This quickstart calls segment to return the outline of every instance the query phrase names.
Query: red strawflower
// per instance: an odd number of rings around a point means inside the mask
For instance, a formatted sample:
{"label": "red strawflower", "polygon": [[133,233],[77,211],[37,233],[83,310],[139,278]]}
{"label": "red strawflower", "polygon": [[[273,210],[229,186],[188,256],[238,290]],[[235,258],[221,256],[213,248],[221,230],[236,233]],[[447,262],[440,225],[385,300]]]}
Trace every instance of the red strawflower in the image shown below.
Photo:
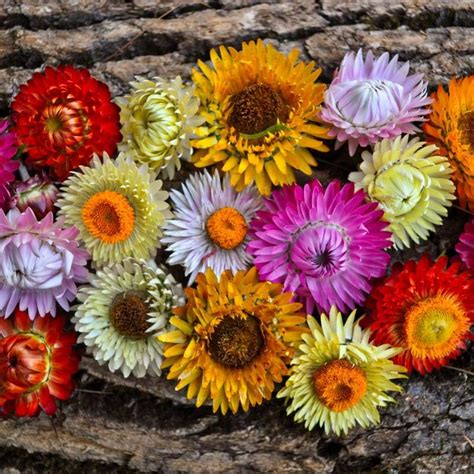
{"label": "red strawflower", "polygon": [[410,371],[415,370],[423,374],[446,365],[449,359],[457,357],[466,346],[465,341],[471,338],[470,327],[474,319],[474,281],[467,271],[462,270],[461,261],[448,265],[448,257],[441,257],[434,263],[426,254],[418,261],[409,261],[393,270],[391,275],[374,287],[366,304],[370,311],[365,323],[373,332],[373,342],[378,345],[386,343],[407,349],[394,358],[395,363],[403,365]]}
{"label": "red strawflower", "polygon": [[73,350],[73,346],[76,342],[76,334],[71,332],[64,332],[64,318],[60,317],[53,318],[48,315],[31,321],[26,312],[16,310],[15,318],[7,319],[0,318],[0,414],[7,414],[13,411],[18,417],[29,416],[37,416],[42,410],[48,415],[52,415],[57,411],[56,399],[63,400],[69,399],[74,387],[72,377],[78,370],[80,359],[79,355]]}
{"label": "red strawflower", "polygon": [[88,165],[94,153],[101,155],[105,152],[112,156],[116,151],[116,146],[121,138],[119,120],[119,107],[111,102],[111,96],[107,85],[93,78],[87,69],[78,69],[66,64],[57,68],[47,67],[43,73],[35,73],[29,81],[20,87],[20,91],[12,103],[13,117],[19,144],[23,144],[28,155],[28,163],[37,167],[50,167],[57,179],[64,180],[71,171],[82,165]]}

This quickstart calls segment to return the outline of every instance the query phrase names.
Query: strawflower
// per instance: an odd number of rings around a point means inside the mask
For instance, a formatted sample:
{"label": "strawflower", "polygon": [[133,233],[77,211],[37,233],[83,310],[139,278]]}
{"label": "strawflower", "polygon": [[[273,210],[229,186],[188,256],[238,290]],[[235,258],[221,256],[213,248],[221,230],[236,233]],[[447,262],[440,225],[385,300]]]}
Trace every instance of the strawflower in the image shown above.
{"label": "strawflower", "polygon": [[384,219],[389,222],[395,248],[409,247],[412,241],[417,244],[428,238],[430,232],[436,231],[434,227],[442,224],[443,217],[446,217],[454,197],[455,187],[451,180],[452,170],[446,157],[438,156],[435,145],[427,146],[416,138],[409,141],[409,135],[404,135],[393,140],[385,139],[375,145],[372,152],[365,151],[361,154],[363,159],[359,172],[354,172],[349,175],[349,180],[354,182],[357,189],[363,189],[367,196],[367,200],[378,203],[384,212]]}
{"label": "strawflower", "polygon": [[341,313],[332,306],[329,317],[322,313],[320,324],[313,316],[308,316],[309,334],[304,334],[302,343],[292,361],[291,374],[282,390],[278,393],[278,397],[285,397],[288,403],[287,414],[294,414],[295,421],[304,423],[305,427],[310,430],[317,426],[323,427],[327,435],[334,433],[338,436],[342,433],[347,434],[349,430],[358,425],[366,428],[380,422],[379,408],[396,401],[386,393],[392,391],[400,392],[402,388],[391,381],[404,376],[405,368],[394,364],[390,359],[400,352],[399,348],[394,348],[389,345],[376,345],[370,342],[370,330],[360,330],[359,321],[355,321],[356,310],[352,312],[344,323]]}
{"label": "strawflower", "polygon": [[0,317],[0,414],[14,413],[18,417],[29,417],[36,416],[43,411],[48,415],[54,415],[57,410],[57,400],[68,400],[74,389],[73,375],[78,371],[80,357],[73,347],[76,341],[76,335],[72,332],[68,332],[64,330],[65,319],[61,316],[54,318],[49,315],[31,321],[26,312],[16,310],[13,318],[7,320]]}
{"label": "strawflower", "polygon": [[348,141],[349,152],[352,156],[359,145],[363,147],[375,143],[384,138],[393,138],[403,133],[413,134],[419,130],[414,122],[423,121],[430,110],[431,99],[427,97],[427,86],[422,74],[409,74],[409,62],[401,63],[397,55],[390,59],[389,53],[384,53],[376,59],[370,50],[364,59],[362,49],[355,54],[351,52],[346,54],[325,95],[324,107],[321,112],[321,119],[332,126],[328,136],[337,138],[337,146]]}
{"label": "strawflower", "polygon": [[111,102],[111,96],[107,85],[93,78],[87,69],[78,69],[70,65],[64,65],[57,68],[46,67],[44,71],[34,73],[29,81],[21,87],[12,104],[14,127],[20,145],[24,145],[28,163],[34,167],[50,169],[56,179],[64,180],[72,170],[76,169],[81,165],[88,165],[94,153],[99,154],[106,153],[113,155],[120,140],[119,107]]}
{"label": "strawflower", "polygon": [[460,261],[449,265],[447,257],[441,257],[434,263],[426,254],[417,262],[412,260],[392,270],[392,274],[375,286],[366,304],[370,310],[367,322],[374,334],[374,343],[379,344],[389,344],[403,348],[404,352],[395,357],[395,362],[405,366],[410,372],[414,370],[424,374],[446,365],[466,348],[466,341],[471,338],[470,327],[474,320],[474,281],[467,271],[462,270]]}
{"label": "strawflower", "polygon": [[266,199],[264,210],[258,212],[252,223],[248,251],[254,258],[254,262],[262,279],[282,283],[284,290],[294,292],[298,299],[305,303],[307,312],[312,313],[315,306],[320,310],[328,311],[333,304],[340,310],[350,309],[363,302],[371,287],[371,279],[383,276],[390,258],[384,249],[391,246],[390,234],[386,229],[387,223],[382,220],[383,211],[377,208],[377,203],[364,203],[364,191],[355,192],[353,184],[342,185],[337,181],[332,181],[325,190],[317,179],[303,186],[295,185],[274,191],[270,198]]}
{"label": "strawflower", "polygon": [[64,227],[62,220],[54,222],[52,212],[38,221],[30,207],[24,212],[14,209],[7,214],[0,210],[0,316],[9,317],[18,305],[21,311],[27,311],[30,318],[43,317],[47,314],[56,315],[56,303],[67,311],[77,292],[77,283],[86,282],[88,275],[86,265],[89,254],[77,245],[78,230],[73,227]]}
{"label": "strawflower", "polygon": [[198,273],[203,272],[209,267],[219,276],[226,270],[236,271],[248,268],[251,262],[251,257],[246,251],[250,223],[257,211],[262,208],[263,202],[256,188],[252,185],[238,192],[230,185],[229,176],[221,178],[216,170],[212,176],[205,169],[204,173],[195,174],[183,183],[182,190],[171,190],[171,198],[174,208],[174,217],[166,222],[163,229],[164,236],[160,241],[168,245],[167,249],[171,254],[167,263],[174,265],[179,264],[184,266],[186,275],[189,275],[189,284],[193,283]]}
{"label": "strawflower", "polygon": [[260,41],[243,43],[240,50],[223,46],[210,52],[211,67],[201,61],[197,62],[200,70],[194,70],[192,78],[196,86],[196,93],[201,101],[200,114],[207,122],[195,130],[199,138],[191,142],[196,150],[193,161],[199,168],[219,163],[225,172],[230,173],[231,184],[239,191],[255,181],[259,193],[270,195],[272,184],[279,186],[294,183],[296,170],[310,175],[317,162],[308,149],[328,152],[328,147],[320,140],[327,137],[327,129],[318,122],[318,115],[325,88],[323,84],[316,82],[321,72],[313,63],[298,62],[298,50],[294,50],[287,56]]}
{"label": "strawflower", "polygon": [[299,303],[291,303],[292,293],[282,293],[280,285],[259,281],[256,268],[246,271],[239,271],[234,275],[229,271],[223,273],[219,280],[210,269],[197,277],[197,288],[186,288],[187,304],[174,310],[174,316],[169,320],[173,329],[158,338],[166,343],[164,354],[166,358],[162,368],[169,367],[168,379],[177,380],[177,390],[187,387],[187,399],[196,399],[196,406],[202,406],[208,399],[212,400],[214,413],[219,410],[224,414],[229,410],[235,414],[241,406],[244,411],[269,399],[275,387],[289,371],[287,365],[294,350],[292,345],[298,343],[305,329],[299,326],[305,319]]}

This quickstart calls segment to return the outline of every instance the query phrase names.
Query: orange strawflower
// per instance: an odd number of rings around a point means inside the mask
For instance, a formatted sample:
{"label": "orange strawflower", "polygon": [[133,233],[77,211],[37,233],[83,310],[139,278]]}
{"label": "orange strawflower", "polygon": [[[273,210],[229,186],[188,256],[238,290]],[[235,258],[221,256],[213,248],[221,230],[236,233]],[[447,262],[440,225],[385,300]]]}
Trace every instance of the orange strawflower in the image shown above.
{"label": "orange strawflower", "polygon": [[447,93],[441,84],[432,96],[434,100],[432,113],[429,117],[429,121],[424,124],[424,130],[427,135],[427,139],[440,147],[440,153],[449,157],[451,165],[454,170],[453,179],[456,185],[457,193],[461,206],[474,210],[474,75],[459,79],[451,79]]}

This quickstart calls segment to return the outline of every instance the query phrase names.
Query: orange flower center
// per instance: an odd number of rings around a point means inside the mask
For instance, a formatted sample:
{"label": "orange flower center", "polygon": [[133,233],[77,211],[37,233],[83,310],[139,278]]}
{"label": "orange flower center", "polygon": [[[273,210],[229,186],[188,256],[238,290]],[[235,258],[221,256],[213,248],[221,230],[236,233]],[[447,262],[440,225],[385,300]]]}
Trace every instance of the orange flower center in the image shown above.
{"label": "orange flower center", "polygon": [[362,369],[354,365],[350,361],[343,359],[338,360],[333,360],[317,370],[313,375],[314,388],[319,399],[326,407],[335,412],[342,412],[347,410],[356,405],[366,393],[367,389],[367,380],[365,374]]}
{"label": "orange flower center", "polygon": [[122,335],[134,339],[141,339],[147,337],[147,331],[151,326],[148,320],[148,315],[150,308],[146,300],[147,296],[145,292],[135,291],[129,291],[124,293],[117,295],[112,302],[110,310],[110,320],[113,327]]}
{"label": "orange flower center", "polygon": [[261,84],[257,83],[246,87],[241,91],[231,97],[230,102],[232,108],[229,118],[229,124],[233,127],[240,133],[251,135],[261,132],[276,124],[278,120],[285,122],[288,118],[288,107],[276,90],[265,84]]}
{"label": "orange flower center", "polygon": [[264,337],[261,328],[260,320],[254,316],[249,314],[245,317],[229,315],[225,316],[221,321],[214,329],[208,341],[208,349],[211,356],[215,361],[225,366],[232,368],[239,368],[243,367],[254,359],[260,352],[264,344]]}
{"label": "orange flower center", "polygon": [[220,209],[212,214],[207,220],[206,227],[209,238],[217,245],[223,249],[231,250],[239,246],[244,240],[247,234],[248,228],[246,221],[243,215],[234,208],[226,207]]}
{"label": "orange flower center", "polygon": [[439,295],[423,299],[416,304],[407,312],[404,323],[404,330],[407,347],[415,357],[423,358],[428,357],[435,359],[443,358],[455,350],[470,327],[469,320],[460,302],[452,295]]}
{"label": "orange flower center", "polygon": [[465,144],[469,146],[471,152],[474,152],[474,111],[470,111],[460,116],[458,123],[458,128],[461,134],[461,141]]}
{"label": "orange flower center", "polygon": [[133,209],[126,197],[119,193],[114,191],[103,191],[95,194],[87,201],[82,209],[81,213],[84,224],[90,233],[97,238],[108,244],[112,244],[124,241],[130,236],[134,229],[135,218]]}

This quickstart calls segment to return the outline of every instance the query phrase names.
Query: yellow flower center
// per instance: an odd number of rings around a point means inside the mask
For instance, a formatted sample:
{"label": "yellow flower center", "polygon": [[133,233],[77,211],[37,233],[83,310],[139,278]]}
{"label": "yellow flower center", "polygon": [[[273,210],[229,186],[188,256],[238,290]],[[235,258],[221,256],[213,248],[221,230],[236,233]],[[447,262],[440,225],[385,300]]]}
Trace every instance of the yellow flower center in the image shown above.
{"label": "yellow flower center", "polygon": [[367,380],[364,371],[343,358],[339,360],[333,360],[317,370],[313,375],[314,388],[319,399],[326,407],[335,412],[342,412],[347,410],[357,404],[367,391]]}
{"label": "yellow flower center", "polygon": [[129,291],[124,293],[117,295],[112,302],[109,314],[111,323],[118,333],[124,336],[134,339],[141,339],[147,337],[147,331],[151,326],[148,320],[148,315],[150,308],[146,300],[147,296],[145,292],[133,291]]}
{"label": "yellow flower center", "polygon": [[243,215],[234,208],[224,207],[213,213],[208,219],[206,224],[206,228],[209,238],[217,245],[223,249],[231,250],[239,246],[244,240],[247,234],[248,228],[246,221]]}
{"label": "yellow flower center", "polygon": [[474,111],[470,111],[460,116],[458,123],[458,128],[461,133],[461,141],[465,144],[469,146],[471,152],[474,152]]}
{"label": "yellow flower center", "polygon": [[454,296],[438,295],[421,300],[407,312],[404,324],[404,330],[407,347],[415,357],[428,357],[436,359],[446,356],[453,351],[469,328],[469,321],[461,305]]}
{"label": "yellow flower center", "polygon": [[246,317],[227,315],[222,320],[214,329],[208,341],[208,349],[211,356],[215,361],[225,366],[232,368],[239,368],[243,367],[254,359],[260,352],[264,344],[264,338],[259,319],[252,315],[246,315]]}
{"label": "yellow flower center", "polygon": [[55,132],[59,131],[62,127],[63,123],[59,116],[55,115],[50,117],[46,119],[45,124],[45,130],[49,132]]}
{"label": "yellow flower center", "polygon": [[265,84],[261,84],[257,83],[246,87],[243,90],[232,96],[230,101],[232,109],[229,118],[229,124],[236,129],[239,133],[251,135],[261,132],[276,124],[278,120],[281,122],[286,122],[289,113],[287,104],[283,100],[279,93],[269,86]]}
{"label": "yellow flower center", "polygon": [[106,243],[111,244],[121,242],[127,239],[133,231],[135,222],[134,211],[126,197],[119,193],[114,191],[103,191],[95,194],[87,201],[82,209],[81,213],[84,224],[90,233],[97,238]]}

